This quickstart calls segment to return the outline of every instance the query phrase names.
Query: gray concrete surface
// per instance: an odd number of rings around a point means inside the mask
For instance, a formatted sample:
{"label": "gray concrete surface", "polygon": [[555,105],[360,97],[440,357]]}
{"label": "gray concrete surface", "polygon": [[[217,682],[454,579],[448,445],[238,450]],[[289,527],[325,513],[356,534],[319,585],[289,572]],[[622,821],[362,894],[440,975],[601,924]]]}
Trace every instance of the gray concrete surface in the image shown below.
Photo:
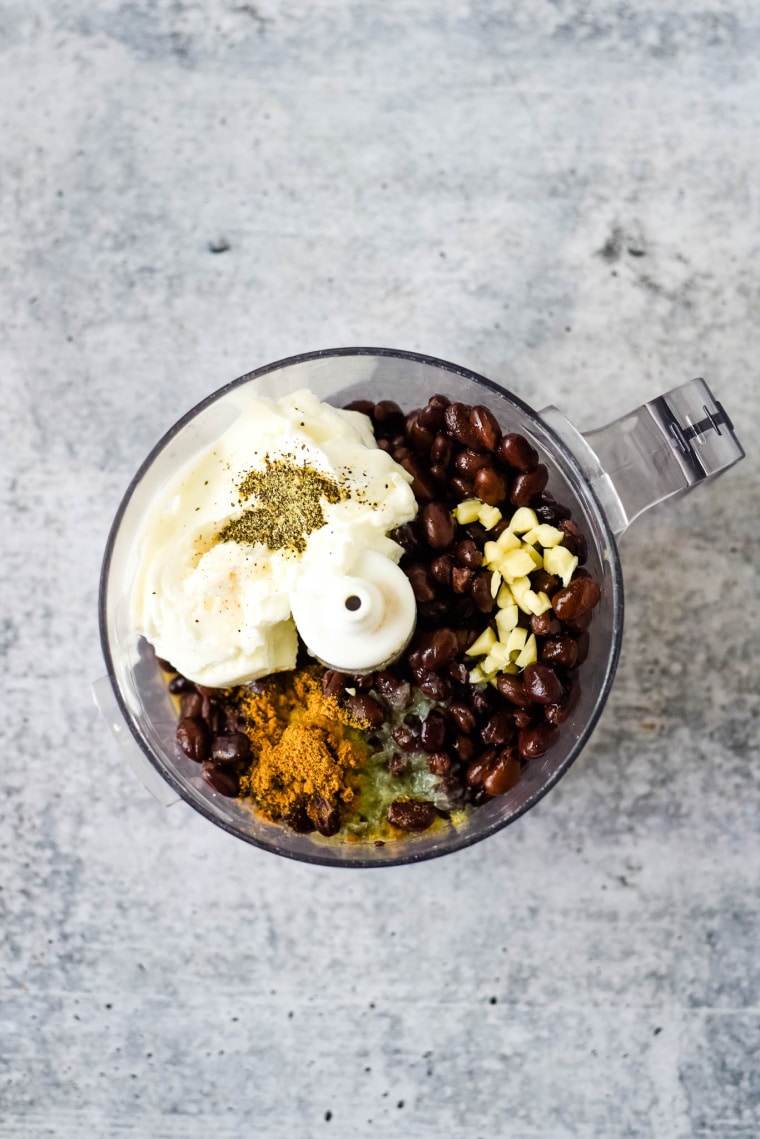
{"label": "gray concrete surface", "polygon": [[[392,0],[374,7],[341,0],[188,3],[183,0],[6,0],[0,11],[0,239],[3,543],[0,817],[0,1133],[8,1139],[85,1136],[162,1139],[395,1136],[530,1139],[755,1139],[760,1132],[758,656],[758,464],[760,324],[760,13],[751,0],[620,3],[609,0]],[[163,811],[123,765],[92,705],[89,684],[103,672],[96,627],[97,577],[109,523],[134,469],[167,426],[205,393],[255,366],[301,350],[360,342],[431,352],[502,379],[537,408],[554,401],[587,429],[694,375],[705,374],[735,419],[750,457],[722,480],[641,520],[622,540],[629,618],[618,682],[592,743],[556,791],[511,829],[448,860],[366,874],[292,865],[239,844],[182,805]]]}

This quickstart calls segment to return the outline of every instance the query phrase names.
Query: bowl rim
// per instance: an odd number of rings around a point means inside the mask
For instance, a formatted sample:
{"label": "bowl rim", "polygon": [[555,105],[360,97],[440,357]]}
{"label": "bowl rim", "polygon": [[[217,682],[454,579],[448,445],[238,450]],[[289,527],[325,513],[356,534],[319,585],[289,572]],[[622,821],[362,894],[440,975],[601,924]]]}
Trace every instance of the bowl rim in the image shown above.
{"label": "bowl rim", "polygon": [[[313,350],[293,355],[252,370],[229,382],[202,399],[181,416],[157,441],[133,475],[121,499],[109,531],[100,572],[98,600],[98,618],[100,642],[109,681],[121,715],[136,743],[158,773],[187,805],[236,838],[267,852],[304,863],[351,869],[383,868],[432,860],[472,846],[513,824],[547,795],[578,758],[595,728],[608,699],[620,657],[624,620],[624,593],[622,569],[616,540],[600,500],[574,453],[537,411],[510,390],[472,369],[423,353],[391,348],[356,346]],[[351,857],[331,858],[316,845],[313,852],[283,849],[238,829],[234,824],[216,816],[203,801],[189,798],[183,784],[170,769],[160,766],[138,730],[118,684],[108,633],[108,589],[112,557],[122,520],[137,487],[156,458],[193,418],[233,390],[270,373],[309,361],[347,356],[392,358],[432,366],[475,382],[501,396],[505,395],[550,436],[578,481],[596,506],[609,556],[613,612],[610,649],[602,683],[592,714],[578,735],[566,759],[536,791],[507,818],[496,820],[475,834],[453,832],[451,840],[438,848],[415,851],[413,838],[408,846],[399,839],[406,852],[379,858]]]}

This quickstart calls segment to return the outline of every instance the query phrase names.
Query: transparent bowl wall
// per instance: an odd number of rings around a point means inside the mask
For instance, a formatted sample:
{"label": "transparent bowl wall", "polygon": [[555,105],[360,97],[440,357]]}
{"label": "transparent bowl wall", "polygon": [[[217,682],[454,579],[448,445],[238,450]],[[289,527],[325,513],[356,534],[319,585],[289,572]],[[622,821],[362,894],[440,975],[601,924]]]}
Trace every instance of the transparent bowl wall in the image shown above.
{"label": "transparent bowl wall", "polygon": [[[460,849],[503,828],[533,806],[569,768],[591,734],[609,691],[619,654],[623,613],[622,581],[614,539],[604,515],[572,453],[527,405],[492,381],[446,362],[407,353],[374,349],[347,349],[295,357],[251,373],[219,390],[183,417],[158,444],[135,476],[118,511],[109,540],[103,568],[100,599],[101,638],[109,676],[124,721],[145,756],[178,795],[213,822],[243,840],[283,856],[325,864],[370,866],[418,861]],[[300,835],[259,818],[244,806],[213,791],[200,777],[200,768],[177,749],[175,742],[176,712],[150,647],[135,634],[130,622],[130,600],[136,569],[136,538],[143,515],[154,494],[181,464],[219,435],[237,416],[236,392],[250,384],[261,394],[275,398],[305,386],[336,407],[356,398],[394,399],[406,410],[421,406],[437,391],[461,402],[484,404],[494,413],[505,431],[520,431],[534,443],[550,470],[549,491],[568,506],[588,538],[588,568],[602,586],[602,599],[593,616],[590,655],[580,671],[581,696],[574,713],[561,728],[558,743],[543,757],[531,762],[517,787],[477,808],[462,827],[405,837],[385,844],[343,842]]]}

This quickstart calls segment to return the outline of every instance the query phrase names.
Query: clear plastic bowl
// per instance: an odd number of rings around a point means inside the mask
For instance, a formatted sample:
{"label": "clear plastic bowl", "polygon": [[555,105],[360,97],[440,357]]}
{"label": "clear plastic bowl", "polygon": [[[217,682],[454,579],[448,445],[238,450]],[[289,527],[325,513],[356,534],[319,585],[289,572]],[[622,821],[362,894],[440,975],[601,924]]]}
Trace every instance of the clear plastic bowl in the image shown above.
{"label": "clear plastic bowl", "polygon": [[[136,473],[117,512],[107,544],[100,587],[100,631],[108,676],[95,693],[129,761],[164,802],[181,798],[214,823],[242,840],[282,856],[327,865],[364,867],[410,863],[453,852],[499,831],[531,808],[555,785],[580,753],[598,721],[613,682],[623,632],[623,584],[614,531],[620,529],[621,500],[615,495],[612,508],[608,476],[594,471],[582,439],[554,410],[542,416],[497,384],[466,369],[434,358],[394,350],[349,348],[302,355],[258,369],[223,387],[183,416],[159,442]],[[136,634],[130,623],[130,601],[136,569],[136,537],[146,508],[160,487],[181,464],[219,435],[236,417],[236,392],[251,384],[259,394],[275,398],[305,386],[336,407],[358,398],[396,400],[406,411],[423,405],[437,391],[461,402],[488,406],[505,430],[522,432],[536,447],[550,470],[549,491],[569,508],[588,539],[588,569],[601,585],[601,601],[593,615],[590,655],[580,670],[581,694],[575,710],[561,728],[558,742],[541,758],[531,761],[517,787],[473,810],[464,825],[412,835],[382,845],[301,835],[261,818],[237,801],[219,795],[200,778],[200,767],[178,750],[175,741],[177,715],[151,647]],[[581,462],[548,419],[572,442],[580,441]],[[606,513],[593,484],[607,497]]]}

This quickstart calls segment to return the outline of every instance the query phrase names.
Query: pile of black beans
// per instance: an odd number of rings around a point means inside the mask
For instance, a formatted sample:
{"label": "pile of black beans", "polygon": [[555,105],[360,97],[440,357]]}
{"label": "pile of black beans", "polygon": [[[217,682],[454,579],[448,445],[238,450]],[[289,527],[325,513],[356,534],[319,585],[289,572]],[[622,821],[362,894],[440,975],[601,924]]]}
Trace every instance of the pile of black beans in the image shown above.
{"label": "pile of black beans", "polygon": [[178,673],[169,662],[157,660],[163,671],[172,675],[168,682],[169,691],[179,699],[180,710],[176,733],[177,746],[186,756],[200,765],[201,777],[214,790],[228,798],[238,797],[240,790],[240,779],[251,759],[250,742],[242,727],[234,700],[229,698],[225,690],[210,688],[195,683]]}
{"label": "pile of black beans", "polygon": [[[477,805],[514,787],[528,763],[547,753],[580,697],[577,670],[587,656],[592,612],[602,595],[598,583],[582,568],[587,556],[586,541],[567,509],[547,492],[548,470],[529,441],[518,433],[503,433],[490,409],[452,401],[444,395],[434,395],[425,406],[406,415],[394,401],[356,401],[346,406],[370,416],[377,442],[413,477],[412,488],[420,507],[417,517],[392,534],[405,551],[401,564],[414,590],[418,611],[417,631],[408,649],[393,666],[372,674],[351,676],[327,670],[323,678],[323,690],[341,701],[374,732],[389,721],[396,750],[388,762],[391,775],[403,777],[412,753],[422,754],[452,807]],[[562,529],[566,547],[579,558],[579,566],[568,586],[541,569],[531,575],[531,588],[548,594],[553,608],[539,616],[520,617],[537,639],[538,660],[518,675],[501,674],[495,685],[474,685],[468,680],[474,661],[465,654],[497,609],[491,590],[491,572],[482,567],[484,544],[505,530],[514,508],[531,506],[540,520]],[[388,821],[407,831],[427,830],[440,812],[432,803],[404,797],[390,804]],[[490,532],[477,522],[462,527],[451,516],[459,501],[475,497],[502,510],[503,520]],[[422,720],[404,712],[412,703],[415,688],[436,703]]]}

